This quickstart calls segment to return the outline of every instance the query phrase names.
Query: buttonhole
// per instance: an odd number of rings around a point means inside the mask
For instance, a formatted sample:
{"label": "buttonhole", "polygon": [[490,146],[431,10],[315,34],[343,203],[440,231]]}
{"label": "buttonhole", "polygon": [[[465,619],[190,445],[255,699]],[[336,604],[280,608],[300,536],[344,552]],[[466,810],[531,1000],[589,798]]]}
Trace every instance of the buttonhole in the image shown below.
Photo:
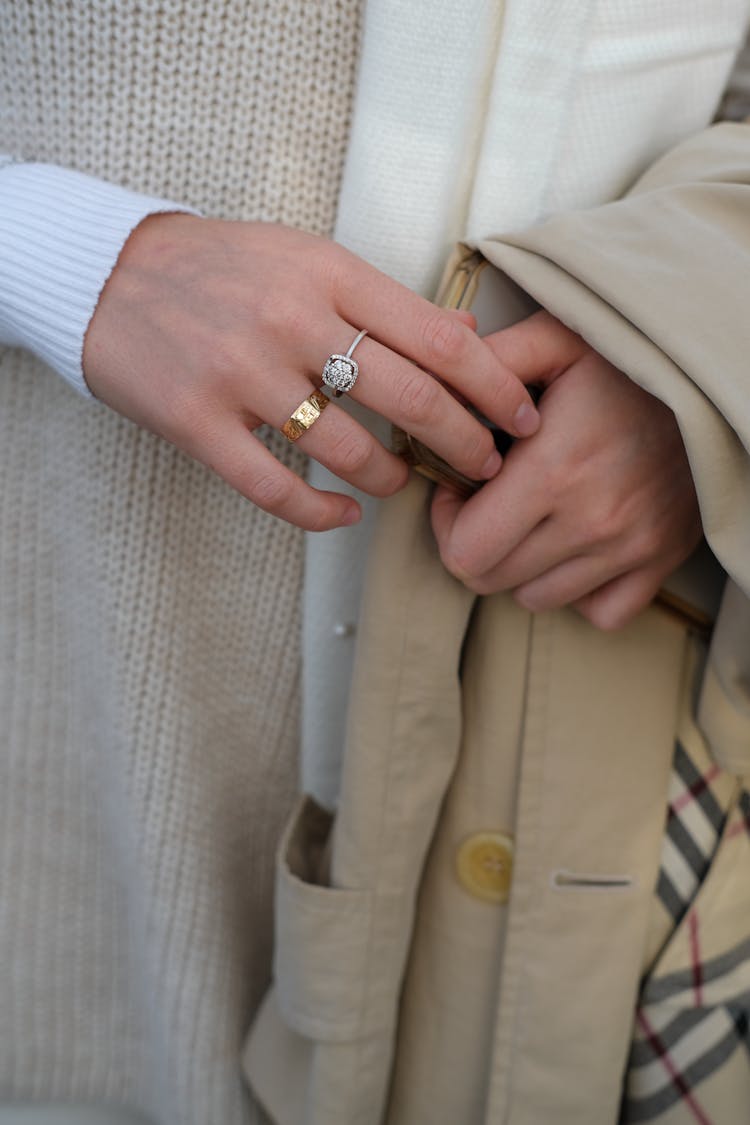
{"label": "buttonhole", "polygon": [[575,889],[608,890],[628,889],[634,886],[635,879],[628,875],[608,875],[576,873],[561,870],[553,873],[551,882],[555,889]]}

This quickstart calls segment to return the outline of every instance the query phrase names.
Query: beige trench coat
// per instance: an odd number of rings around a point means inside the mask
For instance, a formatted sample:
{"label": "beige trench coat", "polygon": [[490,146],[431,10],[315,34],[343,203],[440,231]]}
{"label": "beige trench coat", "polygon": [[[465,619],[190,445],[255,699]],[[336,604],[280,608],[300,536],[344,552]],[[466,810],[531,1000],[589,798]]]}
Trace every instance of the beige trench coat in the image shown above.
{"label": "beige trench coat", "polygon": [[[531,231],[482,243],[485,255],[631,377],[671,406],[679,421],[697,484],[707,538],[729,578],[706,669],[701,645],[678,621],[654,606],[618,634],[599,634],[570,610],[529,616],[504,595],[477,601],[441,568],[428,527],[425,483],[418,480],[385,507],[373,551],[356,668],[340,809],[335,819],[303,800],[281,845],[278,870],[276,979],[247,1047],[246,1066],[256,1092],[280,1125],[615,1125],[640,982],[653,951],[650,921],[675,733],[715,759],[733,778],[733,801],[750,769],[750,397],[747,392],[750,334],[745,295],[750,269],[750,126],[722,124],[683,144],[652,167],[624,200],[587,212],[554,218]],[[700,894],[712,903],[712,950],[729,949],[750,934],[750,849],[746,832],[728,864],[723,840]],[[515,851],[510,902],[492,905],[469,894],[456,874],[455,854],[467,836],[487,829],[512,835]],[[722,1125],[740,1125],[750,1101],[748,1068],[738,1065],[714,1084],[712,1110]],[[679,928],[649,972],[680,969],[687,941]],[[736,987],[750,988],[746,962]]]}

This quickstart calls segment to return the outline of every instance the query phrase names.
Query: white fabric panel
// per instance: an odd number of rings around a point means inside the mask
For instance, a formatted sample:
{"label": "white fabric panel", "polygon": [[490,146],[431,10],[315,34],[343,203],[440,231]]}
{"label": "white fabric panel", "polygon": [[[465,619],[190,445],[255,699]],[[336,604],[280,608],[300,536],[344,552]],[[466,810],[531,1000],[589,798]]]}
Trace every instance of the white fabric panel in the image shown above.
{"label": "white fabric panel", "polygon": [[553,213],[597,205],[620,196],[658,155],[711,122],[747,28],[748,0],[704,0],[687,5],[681,0],[509,0],[467,230],[470,242],[491,234],[531,226]]}
{"label": "white fabric panel", "polygon": [[[367,6],[358,93],[335,235],[337,240],[403,283],[428,295],[432,293],[449,246],[461,237],[481,138],[481,128],[502,21],[502,3],[484,0],[436,6],[431,0],[376,0]],[[304,788],[326,806],[335,804],[345,729],[355,635],[336,633],[336,625],[356,625],[375,502],[349,489],[323,467],[312,462],[308,479],[317,488],[350,491],[365,505],[365,517],[359,526],[307,538],[302,708],[302,776]],[[346,341],[331,341],[331,351],[339,350]],[[388,443],[388,425],[378,431]]]}
{"label": "white fabric panel", "polygon": [[[659,153],[707,124],[715,112],[732,65],[745,37],[750,7],[744,0],[561,0],[514,0],[435,5],[427,0],[369,0],[357,98],[336,230],[337,239],[388,273],[422,293],[432,294],[449,249],[460,238],[474,243],[487,235],[531,225],[553,212],[592,206],[616,198]],[[335,803],[337,764],[343,745],[354,638],[338,639],[332,631],[335,621],[356,622],[370,521],[361,527],[307,539],[304,625],[308,636],[303,677],[303,781],[324,805]],[[313,463],[309,479],[319,488],[342,488],[328,472]]]}

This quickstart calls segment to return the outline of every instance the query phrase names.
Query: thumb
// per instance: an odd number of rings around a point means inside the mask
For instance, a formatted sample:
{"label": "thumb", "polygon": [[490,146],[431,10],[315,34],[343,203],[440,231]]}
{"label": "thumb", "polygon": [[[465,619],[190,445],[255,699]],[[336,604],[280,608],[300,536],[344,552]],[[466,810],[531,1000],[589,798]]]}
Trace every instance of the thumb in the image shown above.
{"label": "thumb", "polygon": [[436,488],[433,496],[431,506],[431,525],[442,561],[447,570],[462,581],[466,576],[461,573],[452,558],[451,545],[454,528],[463,507],[466,501],[452,489],[441,485]]}
{"label": "thumb", "polygon": [[472,330],[476,332],[477,320],[473,313],[467,310],[455,309],[457,310],[444,310],[447,312]]}
{"label": "thumb", "polygon": [[564,371],[583,356],[590,348],[583,339],[545,310],[540,311],[505,329],[488,335],[484,339],[497,358],[510,369],[524,384],[535,383],[544,388],[548,386]]}

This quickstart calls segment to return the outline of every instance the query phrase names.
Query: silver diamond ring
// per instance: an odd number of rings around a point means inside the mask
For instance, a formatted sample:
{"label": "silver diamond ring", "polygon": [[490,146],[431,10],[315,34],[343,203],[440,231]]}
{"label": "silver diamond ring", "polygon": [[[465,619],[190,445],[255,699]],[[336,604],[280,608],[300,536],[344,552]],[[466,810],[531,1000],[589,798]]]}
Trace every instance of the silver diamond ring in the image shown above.
{"label": "silver diamond ring", "polygon": [[357,363],[352,357],[353,352],[362,339],[367,334],[367,330],[363,330],[358,333],[345,355],[332,354],[326,361],[322,374],[324,384],[332,388],[335,397],[339,397],[353,388],[359,373],[359,367]]}

